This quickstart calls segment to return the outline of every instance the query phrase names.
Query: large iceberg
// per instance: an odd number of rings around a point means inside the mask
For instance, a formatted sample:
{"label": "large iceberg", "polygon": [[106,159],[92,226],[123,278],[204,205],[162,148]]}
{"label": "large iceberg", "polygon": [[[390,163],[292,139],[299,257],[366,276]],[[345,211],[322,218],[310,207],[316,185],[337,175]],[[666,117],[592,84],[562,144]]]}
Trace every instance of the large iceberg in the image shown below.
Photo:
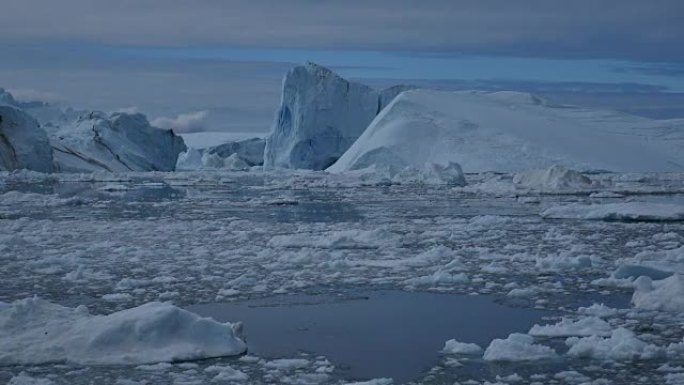
{"label": "large iceberg", "polygon": [[187,149],[181,137],[175,135],[172,131],[152,127],[145,116],[141,114],[91,112],[80,117],[74,121],[61,127],[52,134],[56,163],[61,171],[70,172],[86,172],[102,170],[115,172],[138,171],[173,171],[179,154]]}
{"label": "large iceberg", "polygon": [[408,87],[399,86],[377,91],[367,86],[345,80],[327,68],[309,62],[304,66],[298,66],[290,70],[284,78],[281,103],[273,129],[266,142],[264,158],[265,169],[280,168],[292,168],[322,170],[334,163],[364,131],[372,120],[393,98]]}
{"label": "large iceberg", "polygon": [[523,170],[545,168],[557,165],[580,170],[641,171],[684,171],[684,153],[681,149],[684,139],[684,125],[677,121],[657,121],[611,112],[568,106],[552,105],[530,94],[511,92],[408,90],[402,93],[374,119],[368,128],[340,159],[327,170],[334,172],[362,169],[372,166],[402,168],[406,167],[421,168],[425,163],[447,164],[451,162],[460,164],[465,172],[517,172]]}
{"label": "large iceberg", "polygon": [[40,127],[38,122],[29,115],[17,108],[8,104],[2,104],[9,99],[3,98],[3,92],[0,92],[0,170],[27,169],[42,172],[52,172],[54,168],[52,149],[46,132]]}

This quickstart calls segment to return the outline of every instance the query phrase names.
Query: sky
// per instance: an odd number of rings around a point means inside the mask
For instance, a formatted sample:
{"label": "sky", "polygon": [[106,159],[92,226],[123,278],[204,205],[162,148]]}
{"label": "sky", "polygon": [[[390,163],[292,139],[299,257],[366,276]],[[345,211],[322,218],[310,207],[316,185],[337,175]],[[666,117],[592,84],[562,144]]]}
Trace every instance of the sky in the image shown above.
{"label": "sky", "polygon": [[22,99],[39,99],[87,109],[142,111],[156,122],[180,122],[184,130],[268,131],[279,100],[281,78],[288,69],[309,60],[329,66],[344,76],[378,87],[402,82],[443,89],[483,88],[531,91],[561,101],[618,109],[657,118],[684,117],[684,50],[680,48],[684,33],[684,3],[680,0],[582,0],[568,1],[546,0],[344,0],[4,0],[0,18],[0,85]]}

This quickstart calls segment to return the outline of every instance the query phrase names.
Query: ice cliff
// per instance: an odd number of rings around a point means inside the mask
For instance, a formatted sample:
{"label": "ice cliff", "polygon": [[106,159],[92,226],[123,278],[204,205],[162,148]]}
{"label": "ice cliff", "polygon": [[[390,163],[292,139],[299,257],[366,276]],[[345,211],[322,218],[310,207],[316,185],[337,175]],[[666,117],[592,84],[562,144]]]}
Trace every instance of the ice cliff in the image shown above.
{"label": "ice cliff", "polygon": [[280,168],[290,168],[322,170],[334,163],[364,131],[373,118],[398,94],[407,88],[403,86],[394,87],[381,91],[377,91],[367,86],[345,80],[327,68],[311,63],[293,68],[286,75],[283,82],[281,103],[272,132],[266,141],[264,164],[265,169]]}

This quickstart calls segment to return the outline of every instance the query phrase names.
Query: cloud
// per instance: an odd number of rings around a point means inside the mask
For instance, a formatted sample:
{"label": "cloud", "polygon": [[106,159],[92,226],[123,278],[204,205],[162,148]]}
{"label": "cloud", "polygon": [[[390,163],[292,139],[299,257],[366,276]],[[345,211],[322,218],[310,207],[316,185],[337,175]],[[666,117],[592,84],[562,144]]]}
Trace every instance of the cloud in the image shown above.
{"label": "cloud", "polygon": [[0,21],[0,40],[10,43],[33,41],[71,41],[144,46],[227,46],[260,47],[445,51],[489,54],[588,57],[644,59],[684,58],[681,42],[684,35],[684,3],[680,0],[661,0],[654,2],[639,0],[585,0],[563,1],[533,0],[350,0],[343,1],[283,0],[117,0],[4,0]]}
{"label": "cloud", "polygon": [[151,125],[157,127],[168,129],[172,129],[175,133],[187,133],[204,131],[206,128],[206,122],[208,115],[208,111],[204,110],[190,113],[181,114],[174,118],[164,117],[159,117],[151,121]]}

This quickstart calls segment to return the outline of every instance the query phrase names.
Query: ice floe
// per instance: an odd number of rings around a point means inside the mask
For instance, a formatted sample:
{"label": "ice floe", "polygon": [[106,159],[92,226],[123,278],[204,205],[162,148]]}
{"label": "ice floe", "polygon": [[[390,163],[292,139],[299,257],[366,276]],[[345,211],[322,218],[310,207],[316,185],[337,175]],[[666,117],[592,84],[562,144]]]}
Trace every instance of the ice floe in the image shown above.
{"label": "ice floe", "polygon": [[242,354],[246,349],[245,343],[236,336],[232,324],[222,324],[208,318],[203,318],[167,303],[154,302],[106,315],[90,315],[86,307],[68,308],[34,297],[14,302],[0,311],[0,365],[56,363],[65,362],[81,364],[126,365],[198,359]]}

